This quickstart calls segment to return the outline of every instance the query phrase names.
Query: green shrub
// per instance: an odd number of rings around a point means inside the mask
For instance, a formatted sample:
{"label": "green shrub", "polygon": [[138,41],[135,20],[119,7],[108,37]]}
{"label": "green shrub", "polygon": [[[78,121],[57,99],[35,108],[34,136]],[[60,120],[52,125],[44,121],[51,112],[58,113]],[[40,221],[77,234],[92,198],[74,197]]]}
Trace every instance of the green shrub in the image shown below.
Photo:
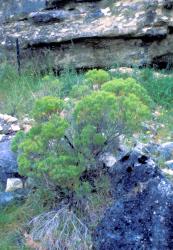
{"label": "green shrub", "polygon": [[73,86],[71,91],[69,95],[70,95],[70,97],[78,99],[83,97],[91,93],[92,90],[89,88],[89,86],[82,84],[80,85],[75,85]]}
{"label": "green shrub", "polygon": [[74,112],[75,122],[77,126],[75,133],[75,141],[76,145],[83,153],[87,158],[91,160],[91,157],[95,157],[102,149],[114,133],[116,134],[116,121],[118,118],[118,113],[115,96],[113,94],[104,92],[98,91],[82,99],[76,106]]}
{"label": "green shrub", "polygon": [[76,120],[78,124],[86,123],[86,121],[89,125],[91,121],[95,125],[97,125],[104,118],[102,117],[106,116],[110,122],[111,121],[119,114],[117,114],[116,101],[115,97],[112,93],[108,93],[103,91],[97,91],[99,92],[95,92],[88,96],[83,98],[76,106],[74,114],[75,114]]}
{"label": "green shrub", "polygon": [[142,102],[138,97],[133,94],[123,95],[117,97],[112,93],[107,92],[103,91],[98,91],[88,96],[83,98],[76,106],[74,111],[74,115],[76,122],[77,126],[76,135],[76,144],[78,148],[83,151],[84,155],[88,157],[91,161],[91,156],[94,157],[98,155],[98,153],[102,152],[103,148],[111,143],[112,144],[117,144],[117,139],[120,134],[126,131],[133,131],[140,128],[141,122],[150,117],[150,111],[149,107]]}
{"label": "green shrub", "polygon": [[110,80],[110,76],[108,72],[104,70],[100,69],[99,70],[95,69],[91,70],[89,70],[85,75],[87,81],[92,85],[99,85],[99,86],[103,84],[103,83],[108,81]]}
{"label": "green shrub", "polygon": [[15,136],[12,142],[12,145],[11,146],[13,151],[16,152],[18,151],[18,147],[20,143],[24,140],[25,136],[25,133],[23,131],[19,131]]}
{"label": "green shrub", "polygon": [[[78,182],[79,176],[84,169],[78,165],[78,159],[72,153],[69,153],[67,145],[65,143],[65,134],[68,127],[68,122],[56,112],[62,110],[62,100],[54,97],[44,97],[36,102],[34,110],[34,115],[36,119],[35,125],[26,135],[24,139],[18,146],[19,155],[18,159],[19,167],[19,173],[22,175],[34,177],[44,178],[46,183],[49,185],[52,181],[55,184],[64,188],[69,188],[74,189]],[[13,149],[16,149],[16,144],[21,140],[21,134],[18,134],[13,142]]]}
{"label": "green shrub", "polygon": [[101,88],[102,90],[110,92],[115,94],[117,97],[122,96],[126,96],[130,94],[133,94],[137,96],[141,101],[147,105],[151,105],[152,101],[147,92],[145,88],[138,83],[137,82],[135,79],[129,77],[129,78],[124,79],[122,78],[114,79],[110,81],[103,84]]}
{"label": "green shrub", "polygon": [[37,100],[37,101],[33,110],[33,115],[36,120],[47,118],[48,118],[52,115],[50,114],[56,114],[57,112],[61,112],[63,108],[63,101],[60,99],[56,97],[51,96],[47,96]]}
{"label": "green shrub", "polygon": [[142,121],[143,121],[147,120],[151,118],[151,112],[149,107],[142,102],[139,97],[133,94],[129,94],[128,96],[119,98],[119,114],[121,118],[122,122],[125,126],[126,131],[138,131],[141,126]]}
{"label": "green shrub", "polygon": [[127,132],[133,132],[140,128],[141,122],[149,118],[150,110],[146,103],[150,99],[140,86],[132,79],[127,79],[124,84],[123,79],[115,80],[104,84],[102,87],[105,91],[101,90],[95,91],[83,97],[79,93],[80,100],[74,100],[72,104],[65,104],[63,100],[56,97],[48,96],[42,98],[37,101],[33,110],[33,115],[35,119],[35,123],[31,130],[26,134],[19,132],[13,142],[13,149],[19,153],[18,161],[19,165],[19,172],[21,175],[39,178],[43,180],[47,186],[52,186],[73,192],[82,189],[82,184],[81,177],[84,171],[92,169],[97,169],[97,163],[98,155],[106,150],[111,145],[114,149],[118,144],[118,138],[120,134]]}

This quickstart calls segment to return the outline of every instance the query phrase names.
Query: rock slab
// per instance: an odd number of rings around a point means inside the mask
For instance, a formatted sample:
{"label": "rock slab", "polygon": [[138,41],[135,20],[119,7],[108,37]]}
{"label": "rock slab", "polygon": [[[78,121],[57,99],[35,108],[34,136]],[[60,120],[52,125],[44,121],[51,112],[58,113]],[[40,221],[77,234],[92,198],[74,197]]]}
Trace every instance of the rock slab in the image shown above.
{"label": "rock slab", "polygon": [[21,65],[25,65],[29,59],[41,66],[42,62],[50,59],[55,68],[62,68],[66,65],[72,65],[77,68],[110,67],[114,65],[137,66],[153,65],[160,68],[169,68],[173,66],[173,4],[172,0],[117,0],[113,1],[103,0],[22,0],[0,0],[0,21],[2,25],[0,27],[0,62],[6,57],[12,62],[16,61],[16,38],[19,41]]}
{"label": "rock slab", "polygon": [[150,158],[147,157],[138,151],[134,151],[124,156],[123,158],[114,165],[111,171],[110,176],[112,184],[112,191],[115,201],[112,206],[105,213],[103,218],[96,228],[93,236],[94,246],[94,250],[117,250],[121,249],[130,250],[156,250],[160,249],[164,250],[173,249],[173,215],[172,211],[173,207],[173,185],[163,176],[161,171]]}

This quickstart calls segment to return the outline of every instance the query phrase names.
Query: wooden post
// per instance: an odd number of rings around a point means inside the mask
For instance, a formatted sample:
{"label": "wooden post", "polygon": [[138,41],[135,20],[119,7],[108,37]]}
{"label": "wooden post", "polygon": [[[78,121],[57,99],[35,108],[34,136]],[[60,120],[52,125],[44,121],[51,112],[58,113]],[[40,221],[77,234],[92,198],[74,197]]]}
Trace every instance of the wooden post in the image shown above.
{"label": "wooden post", "polygon": [[19,76],[21,75],[21,71],[20,56],[20,51],[19,40],[20,39],[16,38],[16,52],[17,64],[17,68]]}

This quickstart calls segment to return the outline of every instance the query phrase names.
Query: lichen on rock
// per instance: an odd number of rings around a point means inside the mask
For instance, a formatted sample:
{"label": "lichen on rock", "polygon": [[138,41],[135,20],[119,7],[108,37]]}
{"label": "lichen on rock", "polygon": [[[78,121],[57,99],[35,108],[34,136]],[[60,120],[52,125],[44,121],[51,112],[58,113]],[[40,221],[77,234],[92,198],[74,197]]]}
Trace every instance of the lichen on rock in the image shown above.
{"label": "lichen on rock", "polygon": [[127,154],[116,163],[113,167],[110,174],[112,185],[112,190],[115,200],[112,206],[106,211],[104,216],[95,230],[93,238],[94,245],[94,249],[99,250],[110,249],[108,250],[125,249],[161,249],[165,250],[173,248],[173,217],[172,213],[173,203],[173,186],[162,174],[162,173],[152,160],[138,151],[133,151]]}

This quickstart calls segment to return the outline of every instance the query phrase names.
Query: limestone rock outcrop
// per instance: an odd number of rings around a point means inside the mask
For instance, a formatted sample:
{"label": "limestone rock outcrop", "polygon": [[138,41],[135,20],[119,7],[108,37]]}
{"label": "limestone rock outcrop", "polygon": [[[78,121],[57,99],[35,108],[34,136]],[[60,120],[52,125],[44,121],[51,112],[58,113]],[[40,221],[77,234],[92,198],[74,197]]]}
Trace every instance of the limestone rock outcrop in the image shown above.
{"label": "limestone rock outcrop", "polygon": [[0,30],[0,60],[3,60],[4,56],[15,61],[16,53],[16,38],[19,38],[20,55],[21,61],[25,62],[29,59],[42,63],[45,56],[48,61],[48,56],[54,67],[61,68],[68,64],[73,65],[77,68],[108,67],[115,65],[115,64],[129,66],[133,65],[138,66],[151,65],[155,65],[160,68],[171,67],[173,63],[173,0],[117,0],[54,0],[0,0],[0,19],[1,23]]}
{"label": "limestone rock outcrop", "polygon": [[151,159],[137,151],[133,151],[127,154],[122,158],[113,166],[110,174],[112,185],[112,192],[115,199],[112,206],[106,211],[104,217],[96,228],[93,236],[94,248],[96,250],[111,250],[124,249],[128,250],[135,249],[145,249],[152,250],[163,249],[161,250],[173,249],[173,217],[172,213],[173,203],[173,186],[171,182],[165,178],[161,171]]}

